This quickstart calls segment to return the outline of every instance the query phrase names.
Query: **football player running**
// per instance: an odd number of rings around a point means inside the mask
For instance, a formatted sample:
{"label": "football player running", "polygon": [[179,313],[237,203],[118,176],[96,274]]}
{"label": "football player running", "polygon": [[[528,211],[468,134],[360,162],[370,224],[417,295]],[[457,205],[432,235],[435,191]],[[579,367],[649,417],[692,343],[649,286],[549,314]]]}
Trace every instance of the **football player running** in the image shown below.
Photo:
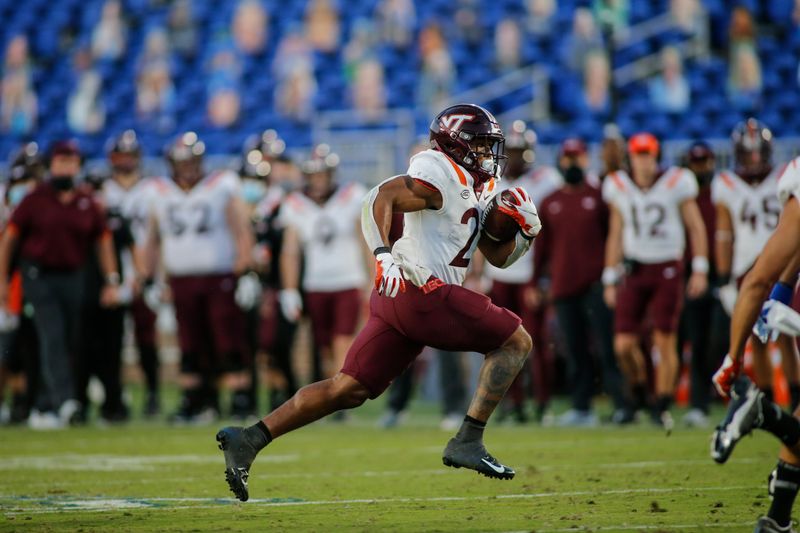
{"label": "football player running", "polygon": [[[248,500],[248,480],[250,467],[257,455],[270,441],[338,410],[353,408],[379,396],[427,345],[444,350],[480,352],[486,354],[475,393],[462,426],[443,452],[444,465],[472,469],[490,477],[510,480],[516,472],[493,457],[483,445],[483,432],[487,421],[523,365],[533,343],[516,315],[492,304],[488,297],[461,287],[475,247],[479,247],[490,264],[509,266],[526,253],[541,227],[536,209],[524,190],[512,189],[516,202],[503,202],[498,206],[516,220],[521,230],[508,242],[495,242],[481,234],[481,218],[503,161],[504,135],[492,114],[477,105],[463,104],[446,108],[432,122],[430,129],[431,148],[412,157],[407,174],[389,178],[371,190],[363,201],[362,230],[376,261],[375,290],[371,294],[369,319],[349,349],[343,368],[333,377],[304,387],[290,400],[251,427],[224,427],[216,436],[225,457],[227,485],[241,501]],[[403,235],[390,249],[389,241],[392,213],[405,212]]]}
{"label": "football player running", "polygon": [[150,218],[145,268],[152,270],[160,253],[169,282],[175,308],[181,352],[181,384],[183,391],[182,404],[172,420],[179,422],[200,422],[217,415],[216,380],[222,375],[233,392],[232,415],[241,416],[240,408],[249,409],[250,375],[248,371],[250,354],[246,336],[245,316],[235,299],[238,278],[250,269],[254,240],[241,193],[239,176],[230,171],[216,171],[204,176],[203,167],[204,144],[193,131],[179,136],[167,149],[167,159],[173,178],[160,178],[154,183],[157,190]]}
{"label": "football player running", "polygon": [[[756,533],[787,533],[792,531],[791,512],[800,484],[800,408],[796,409],[793,416],[774,403],[745,376],[737,378],[741,369],[745,345],[757,320],[763,323],[763,328],[797,335],[800,317],[781,302],[781,292],[791,292],[800,269],[800,157],[790,163],[778,183],[778,195],[782,210],[777,226],[742,283],[732,316],[729,354],[712,380],[722,396],[732,395],[727,415],[714,434],[711,451],[712,458],[719,463],[725,463],[738,441],[754,429],[761,429],[772,434],[782,442],[777,465],[769,477],[768,488],[772,501],[768,514],[757,521]],[[785,328],[787,323],[795,328]],[[767,299],[771,285],[772,292]]]}
{"label": "football player running", "polygon": [[[720,276],[728,280],[719,290],[722,305],[730,313],[736,300],[737,290],[744,276],[750,269],[777,225],[780,212],[780,206],[777,194],[778,180],[787,165],[772,166],[772,132],[753,117],[735,127],[732,133],[735,162],[733,171],[723,171],[717,174],[712,183],[712,197],[717,209],[716,250],[717,270]],[[772,365],[767,348],[767,338],[755,334],[750,337],[750,342],[755,380],[761,390],[768,398],[772,400]],[[777,339],[785,375],[789,384],[792,409],[800,403],[800,367],[794,340],[781,334]],[[787,303],[794,291],[788,291]]]}
{"label": "football player running", "polygon": [[699,296],[707,290],[707,274],[709,270],[707,240],[703,220],[695,199],[698,192],[698,183],[690,171],[677,167],[659,169],[659,142],[650,133],[640,133],[630,138],[628,145],[631,176],[622,170],[608,174],[603,185],[603,196],[611,211],[603,277],[605,303],[615,309],[615,329],[614,346],[619,364],[631,390],[635,407],[641,410],[647,403],[646,365],[639,347],[639,333],[643,319],[649,307],[654,328],[652,340],[656,370],[655,387],[656,401],[652,411],[653,420],[670,432],[674,424],[669,410],[672,402],[678,374],[677,329],[683,298],[682,260],[684,255],[685,236],[688,232],[693,255],[691,276],[688,281],[687,294],[690,298]]}

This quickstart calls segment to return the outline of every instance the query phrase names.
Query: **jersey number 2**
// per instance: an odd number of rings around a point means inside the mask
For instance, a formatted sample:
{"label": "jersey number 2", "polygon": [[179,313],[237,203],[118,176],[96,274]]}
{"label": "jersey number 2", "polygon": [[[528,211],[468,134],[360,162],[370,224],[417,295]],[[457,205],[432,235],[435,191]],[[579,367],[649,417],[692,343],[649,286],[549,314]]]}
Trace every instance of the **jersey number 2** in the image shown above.
{"label": "jersey number 2", "polygon": [[473,207],[464,212],[461,219],[461,224],[469,225],[470,220],[474,218],[475,222],[475,226],[470,236],[465,245],[458,253],[455,257],[449,264],[452,266],[465,268],[468,267],[470,258],[466,257],[466,255],[470,250],[474,241],[478,234],[480,226],[479,213],[477,209]]}

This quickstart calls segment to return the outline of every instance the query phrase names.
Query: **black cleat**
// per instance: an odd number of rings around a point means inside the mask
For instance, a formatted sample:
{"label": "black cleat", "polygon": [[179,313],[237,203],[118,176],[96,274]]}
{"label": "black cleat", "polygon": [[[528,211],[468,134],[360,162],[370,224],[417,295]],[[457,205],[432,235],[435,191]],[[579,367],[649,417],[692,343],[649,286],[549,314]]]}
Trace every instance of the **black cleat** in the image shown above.
{"label": "black cleat", "polygon": [[798,533],[792,527],[791,523],[786,526],[781,526],[773,519],[769,517],[760,517],[755,528],[754,533]]}
{"label": "black cleat", "polygon": [[717,428],[712,436],[711,457],[720,464],[725,463],[731,454],[737,442],[744,436],[750,433],[762,418],[761,401],[763,394],[745,375],[735,381],[731,389],[731,398],[726,417]]}
{"label": "black cleat", "polygon": [[456,468],[466,468],[474,470],[481,474],[491,478],[509,480],[513,478],[516,472],[513,469],[502,464],[487,452],[482,442],[478,441],[473,441],[465,442],[452,438],[449,442],[445,449],[442,459],[444,465]]}
{"label": "black cleat", "polygon": [[223,451],[226,464],[226,480],[230,489],[240,501],[247,501],[249,497],[248,489],[249,469],[257,454],[256,450],[247,439],[242,427],[227,427],[222,429],[217,433],[216,438],[219,444],[219,449]]}

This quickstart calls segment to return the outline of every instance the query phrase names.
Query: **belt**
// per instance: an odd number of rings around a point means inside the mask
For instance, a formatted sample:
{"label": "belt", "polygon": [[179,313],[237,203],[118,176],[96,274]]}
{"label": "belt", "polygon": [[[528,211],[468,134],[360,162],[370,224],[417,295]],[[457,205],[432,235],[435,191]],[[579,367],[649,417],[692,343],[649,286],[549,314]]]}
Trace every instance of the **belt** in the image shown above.
{"label": "belt", "polygon": [[435,277],[431,276],[427,282],[423,285],[420,288],[425,295],[429,294],[442,287],[446,285],[443,281]]}

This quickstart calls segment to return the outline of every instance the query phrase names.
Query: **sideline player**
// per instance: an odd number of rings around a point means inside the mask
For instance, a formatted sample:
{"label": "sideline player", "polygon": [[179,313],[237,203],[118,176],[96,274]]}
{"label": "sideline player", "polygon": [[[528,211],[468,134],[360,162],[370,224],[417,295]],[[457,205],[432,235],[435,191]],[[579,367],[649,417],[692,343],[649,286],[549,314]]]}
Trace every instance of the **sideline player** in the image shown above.
{"label": "sideline player", "polygon": [[[768,488],[772,501],[768,514],[757,521],[756,533],[788,533],[792,531],[791,512],[800,484],[800,408],[795,410],[793,416],[785,412],[745,377],[736,378],[741,368],[745,345],[760,314],[764,317],[774,302],[783,299],[780,294],[795,283],[800,265],[800,157],[790,163],[778,183],[778,195],[783,207],[776,229],[765,245],[754,265],[743,281],[732,317],[729,354],[713,378],[714,384],[723,396],[731,394],[732,398],[726,418],[714,433],[711,452],[715,461],[725,463],[737,442],[754,429],[761,429],[775,435],[782,443],[777,465],[769,477]],[[771,285],[777,281],[768,301],[762,306]]]}
{"label": "sideline player", "polygon": [[[300,317],[304,304],[310,318],[315,347],[320,353],[322,376],[333,377],[341,367],[357,330],[364,289],[368,280],[366,256],[367,252],[359,234],[361,203],[366,191],[359,183],[339,184],[335,176],[340,158],[325,143],[313,147],[308,159],[302,163],[301,168],[305,181],[303,189],[290,194],[284,199],[279,220],[284,227],[283,240],[279,264],[282,287],[279,298],[284,316],[295,323]],[[301,287],[306,301],[301,297]]]}
{"label": "sideline player", "polygon": [[[787,165],[772,166],[772,132],[753,117],[735,127],[732,133],[735,162],[734,171],[723,171],[717,174],[712,183],[712,196],[717,210],[716,239],[716,257],[718,274],[729,281],[720,288],[721,300],[727,311],[731,313],[738,288],[744,276],[751,268],[777,225],[780,213],[780,206],[777,195],[778,179]],[[781,334],[777,339],[784,372],[789,385],[792,409],[800,403],[800,368],[794,340]],[[755,381],[768,398],[772,399],[772,364],[768,354],[767,343],[752,335],[750,341]]]}
{"label": "sideline player", "polygon": [[707,241],[703,220],[695,199],[698,191],[697,181],[690,172],[679,167],[659,169],[659,142],[650,133],[639,133],[630,138],[628,148],[632,177],[621,170],[610,174],[603,183],[603,196],[611,211],[605,266],[603,273],[604,295],[607,305],[615,309],[615,329],[614,346],[620,367],[630,387],[636,410],[646,406],[647,383],[645,362],[639,350],[639,333],[645,313],[650,307],[653,324],[653,345],[656,367],[655,389],[656,401],[652,414],[654,420],[670,432],[674,424],[669,411],[672,402],[678,374],[677,331],[683,297],[683,281],[682,262],[685,246],[685,235],[688,231],[693,256],[691,276],[688,281],[687,294],[691,299],[707,291],[707,275],[709,268]]}
{"label": "sideline player", "polygon": [[[226,461],[226,478],[232,491],[241,501],[247,500],[249,469],[258,452],[272,440],[339,410],[353,408],[377,397],[415,359],[425,345],[452,351],[476,351],[486,354],[475,393],[462,426],[443,452],[444,465],[473,469],[490,477],[510,480],[516,472],[487,453],[482,438],[486,422],[517,375],[531,348],[531,341],[518,316],[492,304],[488,297],[461,287],[475,247],[479,247],[488,262],[507,267],[526,253],[541,227],[535,207],[523,189],[511,189],[516,201],[499,203],[499,208],[514,218],[520,226],[515,238],[500,244],[480,234],[481,220],[486,201],[494,189],[503,156],[504,135],[492,114],[477,105],[463,104],[448,107],[433,119],[430,129],[431,149],[412,157],[407,174],[387,179],[371,190],[363,202],[362,229],[366,240],[376,259],[375,291],[371,294],[369,319],[350,348],[343,369],[332,378],[305,386],[290,400],[249,428],[226,427],[216,434]],[[403,236],[390,249],[389,236],[393,212],[405,212]]]}
{"label": "sideline player", "polygon": [[152,269],[157,262],[159,247],[170,286],[175,307],[181,353],[181,382],[183,397],[179,410],[173,418],[176,422],[196,422],[216,416],[216,378],[227,373],[228,384],[233,390],[232,415],[239,416],[249,408],[249,352],[245,336],[245,314],[235,301],[237,278],[248,270],[252,260],[253,236],[241,195],[239,177],[231,171],[216,171],[204,176],[202,163],[205,147],[194,132],[186,132],[168,147],[167,156],[172,178],[157,178],[146,249],[146,269]]}

